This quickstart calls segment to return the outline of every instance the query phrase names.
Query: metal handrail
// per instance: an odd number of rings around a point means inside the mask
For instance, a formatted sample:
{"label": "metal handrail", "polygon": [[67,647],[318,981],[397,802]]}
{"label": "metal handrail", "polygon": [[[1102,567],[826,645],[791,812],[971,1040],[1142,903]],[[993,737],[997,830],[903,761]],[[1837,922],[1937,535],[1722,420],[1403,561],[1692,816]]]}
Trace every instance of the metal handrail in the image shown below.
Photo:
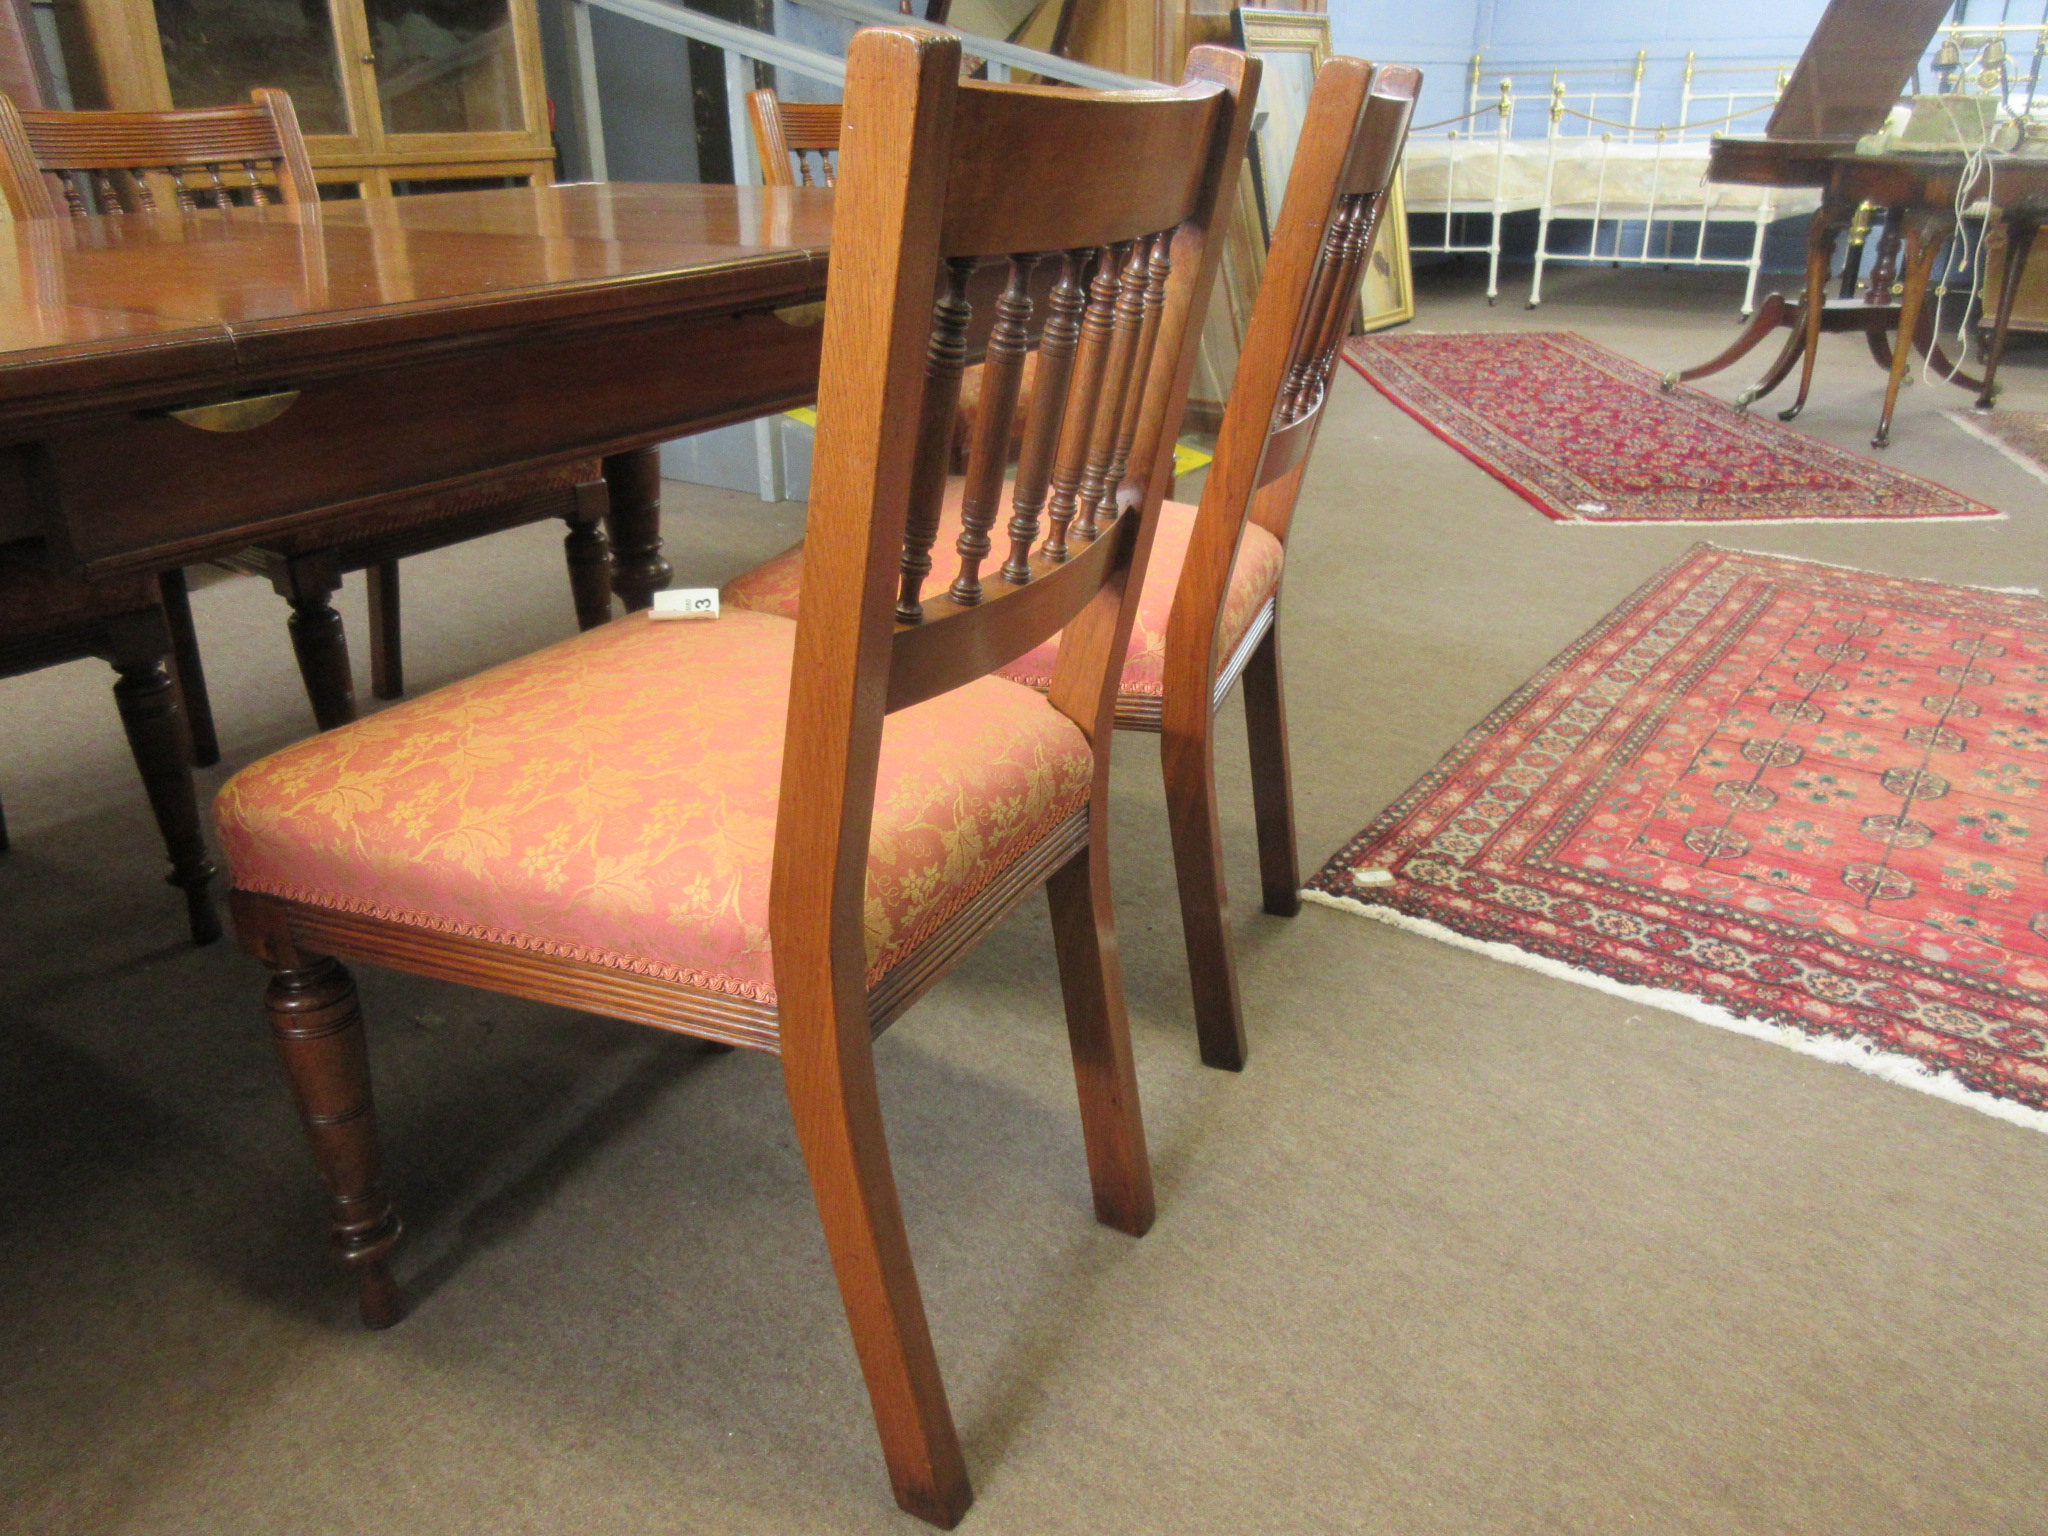
{"label": "metal handrail", "polygon": [[604,10],[810,76],[842,84],[846,76],[844,59],[788,40],[774,34],[728,22],[694,10],[674,0],[578,0]]}
{"label": "metal handrail", "polygon": [[1099,90],[1158,89],[1158,82],[1125,75],[1008,42],[964,32],[950,26],[906,17],[892,8],[857,0],[794,0],[811,10],[825,12],[868,25],[910,25],[959,37],[970,52],[992,62],[1076,86]]}
{"label": "metal handrail", "polygon": [[573,109],[589,176],[601,182],[608,176],[589,12],[593,7],[719,48],[724,51],[736,180],[746,184],[760,178],[752,164],[751,139],[744,114],[744,95],[751,85],[741,60],[751,59],[843,87],[845,79],[844,59],[780,37],[703,14],[673,0],[570,0],[570,25],[576,61],[572,83]]}

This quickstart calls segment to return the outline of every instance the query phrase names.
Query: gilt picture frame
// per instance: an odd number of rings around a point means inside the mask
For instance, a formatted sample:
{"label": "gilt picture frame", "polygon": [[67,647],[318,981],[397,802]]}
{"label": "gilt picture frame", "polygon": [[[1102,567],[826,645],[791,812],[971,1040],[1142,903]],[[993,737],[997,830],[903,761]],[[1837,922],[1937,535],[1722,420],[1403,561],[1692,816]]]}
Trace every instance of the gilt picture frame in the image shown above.
{"label": "gilt picture frame", "polygon": [[[1264,245],[1270,246],[1273,227],[1292,167],[1316,74],[1332,51],[1328,14],[1241,6],[1231,13],[1234,41],[1264,64],[1254,124],[1254,142],[1248,159],[1253,175]],[[1401,182],[1397,176],[1383,211],[1374,249],[1360,284],[1360,331],[1382,330],[1414,318],[1414,301]]]}

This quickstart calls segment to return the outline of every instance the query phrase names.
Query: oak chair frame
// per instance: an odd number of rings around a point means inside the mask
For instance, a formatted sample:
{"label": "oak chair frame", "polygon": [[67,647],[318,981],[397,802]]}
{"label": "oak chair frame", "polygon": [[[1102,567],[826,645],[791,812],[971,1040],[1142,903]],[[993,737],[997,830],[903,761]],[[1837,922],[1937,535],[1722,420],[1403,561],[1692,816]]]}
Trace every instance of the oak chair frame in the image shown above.
{"label": "oak chair frame", "polygon": [[[311,534],[255,550],[237,564],[261,569],[291,606],[290,636],[316,721],[324,730],[356,718],[357,705],[345,631],[332,599],[346,573],[367,571],[371,616],[371,676],[374,696],[388,700],[404,694],[399,561],[517,526],[559,517],[569,525],[565,549],[578,623],[586,629],[611,617],[610,592],[617,589],[629,608],[646,606],[669,575],[659,557],[658,514],[651,491],[614,508],[604,479],[594,474],[529,489],[503,489],[400,501]],[[0,96],[0,188],[16,218],[83,217],[97,212],[196,213],[241,201],[258,208],[281,206],[315,218],[321,198],[290,96],[279,89],[257,88],[248,105],[156,112],[22,110]],[[181,575],[166,574],[164,594],[191,720],[197,762],[209,765],[220,756]],[[614,572],[604,520],[637,557]],[[620,456],[631,475],[643,456]]]}
{"label": "oak chair frame", "polygon": [[1243,682],[1264,911],[1286,917],[1298,913],[1300,887],[1278,634],[1279,586],[1229,656],[1218,655],[1218,639],[1234,561],[1247,523],[1253,521],[1285,545],[1309,456],[1321,422],[1331,373],[1358,304],[1359,283],[1389,199],[1421,79],[1419,70],[1336,55],[1317,74],[1240,360],[1169,617],[1162,696],[1126,694],[1119,703],[1119,726],[1161,732],[1163,773],[1201,1057],[1211,1067],[1241,1069],[1247,1046],[1230,932],[1216,802],[1214,742],[1216,711],[1233,686]]}
{"label": "oak chair frame", "polygon": [[[400,1223],[380,1184],[365,1041],[353,983],[339,959],[357,959],[777,1053],[899,1505],[949,1529],[972,1497],[923,1311],[881,1122],[871,1040],[1038,886],[1047,889],[1097,1216],[1134,1236],[1149,1228],[1154,1208],[1109,896],[1106,799],[1117,680],[1194,365],[1196,339],[1221,247],[1219,189],[1237,182],[1259,67],[1230,49],[1195,49],[1182,87],[1109,94],[960,82],[958,40],[903,28],[859,32],[848,54],[850,132],[835,216],[813,489],[814,599],[797,622],[769,905],[777,1001],[765,1004],[540,952],[241,890],[230,895],[239,940],[273,970],[265,1007],[330,1196],[334,1248],[355,1273],[363,1316],[374,1327],[397,1321],[401,1303],[389,1266]],[[984,676],[1057,634],[1064,635],[1049,704],[1081,728],[1095,757],[1089,798],[871,987],[867,978],[864,901],[884,717]],[[990,350],[986,440],[977,440],[968,479],[999,484],[1030,314],[1025,278],[1042,259],[1063,266],[1044,326],[1065,337],[1068,389],[1038,388],[1044,408],[1027,434],[1066,558],[1032,553],[1037,531],[1011,523],[1010,561],[983,579],[994,504],[960,537],[958,574],[939,595],[925,596],[969,321],[966,282],[984,257],[1013,253]],[[1103,142],[1120,146],[1115,166],[1098,164]]]}
{"label": "oak chair frame", "polygon": [[765,186],[835,186],[844,107],[840,102],[783,102],[774,90],[763,88],[747,93],[747,108],[758,152]]}
{"label": "oak chair frame", "polygon": [[[209,889],[216,872],[206,844],[192,771],[193,747],[171,666],[174,639],[158,586],[145,576],[90,583],[43,568],[39,550],[17,546],[0,550],[0,680],[90,656],[106,660],[119,676],[113,690],[118,711],[171,863],[169,882],[184,892],[191,935],[197,945],[215,941],[222,931]],[[0,813],[0,854],[10,848],[4,813]]]}
{"label": "oak chair frame", "polygon": [[[1271,248],[1169,617],[1162,694],[1122,693],[1117,704],[1117,727],[1163,734],[1162,763],[1201,1058],[1214,1068],[1241,1070],[1248,1048],[1228,924],[1215,792],[1214,739],[1216,710],[1240,680],[1244,685],[1264,910],[1280,916],[1299,912],[1299,878],[1277,630],[1278,586],[1227,657],[1217,654],[1224,608],[1245,526],[1254,521],[1284,545],[1339,347],[1358,304],[1358,284],[1383,218],[1420,80],[1418,71],[1338,56],[1318,70]],[[1020,457],[1013,492],[1020,509],[1036,504],[1035,471]],[[1000,497],[1002,485],[963,487],[963,504]],[[982,388],[970,373],[970,394]]]}

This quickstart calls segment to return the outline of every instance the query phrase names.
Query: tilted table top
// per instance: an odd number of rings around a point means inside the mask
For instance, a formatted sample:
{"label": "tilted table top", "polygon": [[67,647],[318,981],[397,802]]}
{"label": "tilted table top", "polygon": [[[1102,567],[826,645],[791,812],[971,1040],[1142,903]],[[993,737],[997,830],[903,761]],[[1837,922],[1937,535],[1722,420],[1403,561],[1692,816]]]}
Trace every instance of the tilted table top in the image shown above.
{"label": "tilted table top", "polygon": [[373,353],[435,352],[507,328],[562,329],[622,322],[636,310],[729,309],[738,301],[798,303],[822,295],[831,211],[830,191],[686,185],[599,184],[486,191],[319,205],[33,221],[0,226],[0,430],[10,434],[83,411],[213,398],[318,375]]}

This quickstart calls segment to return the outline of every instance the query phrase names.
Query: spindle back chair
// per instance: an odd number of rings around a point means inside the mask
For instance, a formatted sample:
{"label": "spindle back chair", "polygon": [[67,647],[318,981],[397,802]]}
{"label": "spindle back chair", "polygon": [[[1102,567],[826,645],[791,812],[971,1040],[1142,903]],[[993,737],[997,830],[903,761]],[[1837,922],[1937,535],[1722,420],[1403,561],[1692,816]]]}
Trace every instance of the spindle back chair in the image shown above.
{"label": "spindle back chair", "polygon": [[[1162,689],[1156,694],[1126,693],[1119,723],[1163,732],[1162,763],[1200,1047],[1204,1062],[1231,1070],[1243,1066],[1247,1049],[1229,925],[1215,790],[1215,709],[1242,677],[1265,912],[1286,916],[1299,911],[1298,872],[1277,623],[1285,546],[1310,453],[1324,416],[1332,370],[1357,308],[1360,278],[1371,255],[1422,81],[1418,69],[1335,56],[1318,71],[1232,390],[1165,624]],[[1246,606],[1246,555],[1271,554],[1271,585],[1238,632]]]}
{"label": "spindle back chair", "polygon": [[[1167,502],[1121,681],[1116,720],[1120,727],[1165,732],[1163,761],[1202,1059],[1226,1070],[1243,1066],[1246,1045],[1228,925],[1214,794],[1214,710],[1242,676],[1245,685],[1265,910],[1285,916],[1298,910],[1298,884],[1276,624],[1287,533],[1338,348],[1355,310],[1359,276],[1367,262],[1420,81],[1417,70],[1339,57],[1325,63],[1315,82],[1268,262],[1199,508]],[[735,607],[799,617],[811,600],[809,539],[729,583],[724,598]],[[1002,494],[1000,453],[987,452],[949,489],[940,525],[966,543],[971,510]],[[1016,533],[1031,529],[1046,500],[1044,462],[1021,450],[1012,491]],[[1005,665],[1003,674],[1038,687],[1055,686],[1055,649],[1043,646]],[[1053,531],[1040,555],[1057,554],[1077,489],[1055,476],[1050,504]],[[1063,346],[1050,323],[1034,363],[1041,377],[1060,377]],[[1079,497],[1100,496],[1098,480]],[[1022,547],[1013,542],[1007,575]]]}
{"label": "spindle back chair", "polygon": [[842,103],[782,102],[773,89],[758,89],[747,94],[747,106],[766,186],[835,186],[843,113]]}
{"label": "spindle back chair", "polygon": [[319,202],[318,188],[289,94],[277,89],[257,88],[249,105],[157,112],[18,110],[10,101],[0,106],[0,173],[8,201],[18,217],[154,212],[168,204],[189,211],[241,203],[299,205]]}
{"label": "spindle back chair", "polygon": [[[404,694],[399,561],[528,523],[560,517],[568,526],[565,548],[578,624],[586,629],[611,617],[610,588],[617,584],[629,607],[645,605],[665,578],[651,494],[634,501],[621,530],[599,462],[586,460],[458,492],[390,503],[308,533],[282,536],[231,563],[264,572],[291,606],[290,635],[316,723],[324,729],[355,719],[357,705],[345,630],[332,600],[347,573],[368,572],[373,694],[382,700]],[[319,191],[290,96],[280,89],[256,88],[247,106],[152,112],[21,110],[0,96],[0,187],[17,219],[289,206],[299,218],[318,218]],[[169,574],[163,589],[200,763],[216,762],[218,753],[180,573]],[[601,520],[610,515],[623,543],[645,551],[648,580],[639,584],[614,571]],[[625,457],[631,474],[650,453]]]}
{"label": "spindle back chair", "polygon": [[[380,1180],[360,1012],[342,958],[360,959],[777,1053],[899,1505],[949,1528],[972,1499],[917,1287],[881,1120],[871,1041],[1030,893],[1047,889],[1097,1217],[1134,1236],[1151,1225],[1153,1197],[1124,1008],[1106,866],[1106,790],[1117,676],[1220,250],[1220,190],[1239,176],[1259,66],[1230,49],[1194,49],[1182,87],[1109,94],[962,83],[956,38],[875,27],[856,34],[848,55],[848,130],[835,211],[811,504],[817,587],[799,622],[744,612],[693,624],[625,620],[278,754],[237,776],[218,803],[238,937],[274,971],[265,1005],[330,1192],[335,1248],[355,1270],[365,1321],[388,1325],[400,1311],[389,1263],[400,1226]],[[968,324],[968,278],[987,259],[1001,265],[987,407],[1002,426],[1033,334],[1048,353],[1026,450],[1055,535],[1048,551],[1020,508],[992,571],[997,451],[976,440],[974,508],[935,579],[933,552]],[[1008,659],[1062,632],[1057,678],[1046,696],[989,674]],[[1062,276],[1040,322],[1027,296],[1031,271],[1050,259]]]}

